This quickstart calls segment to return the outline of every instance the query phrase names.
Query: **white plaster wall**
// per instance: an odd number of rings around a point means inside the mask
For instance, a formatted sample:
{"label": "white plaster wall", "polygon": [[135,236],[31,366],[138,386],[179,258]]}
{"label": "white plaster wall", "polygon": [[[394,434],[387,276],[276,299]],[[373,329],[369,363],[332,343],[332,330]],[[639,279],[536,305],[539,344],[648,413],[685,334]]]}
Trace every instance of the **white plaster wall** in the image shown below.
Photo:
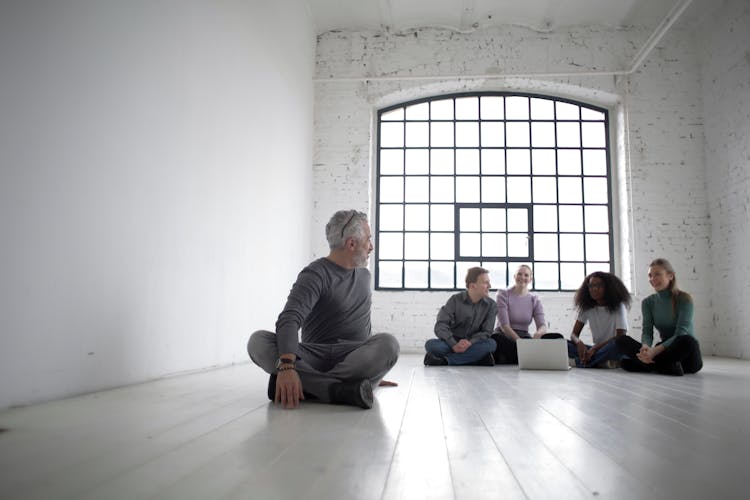
{"label": "white plaster wall", "polygon": [[[709,298],[708,215],[703,172],[700,74],[691,32],[676,25],[635,75],[615,78],[612,73],[626,68],[649,34],[636,29],[614,31],[596,27],[578,28],[562,33],[539,33],[517,27],[493,28],[462,34],[436,29],[420,29],[404,33],[332,32],[318,36],[315,127],[314,226],[322,224],[334,209],[346,204],[373,212],[373,144],[374,114],[378,108],[417,98],[454,92],[489,90],[511,90],[558,95],[609,108],[615,152],[612,165],[618,169],[613,190],[624,193],[616,208],[621,215],[620,230],[628,238],[616,244],[627,252],[618,259],[618,273],[624,278],[637,298],[630,314],[631,334],[640,338],[640,299],[651,293],[643,276],[650,259],[662,255],[673,259],[684,287],[695,295],[697,330],[702,341],[710,330]],[[373,303],[373,329],[396,334],[404,351],[421,351],[425,339],[431,337],[436,313],[450,294],[438,292],[375,292]],[[551,330],[568,333],[575,317],[571,293],[542,294]],[[314,255],[325,255],[325,246],[313,241]]]}
{"label": "white plaster wall", "polygon": [[0,314],[0,408],[121,385],[183,371],[248,360],[245,343],[251,330],[272,327],[297,272],[309,259],[311,190],[314,30],[304,0],[253,2],[230,0],[99,1],[61,0],[52,2],[0,2]]}
{"label": "white plaster wall", "polygon": [[711,303],[712,309],[713,349],[720,355],[750,359],[750,260],[747,255],[750,244],[750,34],[750,3],[745,0],[727,0],[718,4],[703,21],[699,32],[706,137],[705,152],[711,223],[710,244],[713,266],[711,277],[713,292]]}

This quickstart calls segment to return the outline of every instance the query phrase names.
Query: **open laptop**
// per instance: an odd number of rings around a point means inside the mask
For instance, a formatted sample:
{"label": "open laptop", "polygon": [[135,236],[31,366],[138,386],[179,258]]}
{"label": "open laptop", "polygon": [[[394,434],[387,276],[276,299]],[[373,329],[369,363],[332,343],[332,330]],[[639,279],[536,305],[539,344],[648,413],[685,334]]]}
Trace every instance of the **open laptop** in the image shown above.
{"label": "open laptop", "polygon": [[519,338],[516,343],[518,353],[519,369],[542,370],[569,370],[567,344],[565,339],[531,339]]}

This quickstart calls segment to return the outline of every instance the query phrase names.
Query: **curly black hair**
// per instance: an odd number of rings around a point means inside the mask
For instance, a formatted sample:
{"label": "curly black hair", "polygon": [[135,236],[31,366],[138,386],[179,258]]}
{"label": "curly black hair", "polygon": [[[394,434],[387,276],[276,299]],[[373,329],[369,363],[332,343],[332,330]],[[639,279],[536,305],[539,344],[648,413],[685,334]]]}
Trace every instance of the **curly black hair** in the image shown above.
{"label": "curly black hair", "polygon": [[627,308],[630,308],[632,299],[630,293],[620,279],[614,274],[600,271],[596,271],[587,276],[575,294],[574,299],[574,303],[581,312],[590,309],[599,305],[591,296],[589,292],[589,285],[591,278],[599,278],[604,284],[604,299],[606,307],[611,311],[615,311],[624,303]]}

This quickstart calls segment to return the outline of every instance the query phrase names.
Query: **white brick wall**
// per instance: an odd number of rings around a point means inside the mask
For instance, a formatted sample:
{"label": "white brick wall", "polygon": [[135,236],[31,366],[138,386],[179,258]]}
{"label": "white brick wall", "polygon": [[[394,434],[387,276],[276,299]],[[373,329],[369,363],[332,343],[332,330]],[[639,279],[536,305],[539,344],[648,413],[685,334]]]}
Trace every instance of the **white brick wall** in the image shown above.
{"label": "white brick wall", "polygon": [[[612,127],[621,124],[624,130],[613,130],[613,137],[620,138],[612,163],[622,168],[624,221],[634,226],[624,228],[636,239],[620,243],[632,252],[617,261],[631,266],[617,271],[627,279],[632,273],[631,289],[638,300],[651,292],[644,277],[648,261],[661,255],[673,260],[682,286],[696,297],[697,332],[704,342],[711,331],[708,235],[709,224],[703,163],[703,141],[700,75],[691,32],[675,26],[635,75],[625,78],[603,75],[529,77],[522,75],[624,70],[649,33],[632,30],[577,29],[567,33],[538,33],[520,28],[495,28],[464,35],[430,28],[401,34],[355,33],[336,32],[320,35],[318,40],[315,125],[315,193],[313,251],[316,257],[328,253],[321,229],[334,209],[350,206],[359,209],[372,208],[373,119],[376,109],[420,97],[474,90],[515,90],[569,97],[609,108]],[[373,327],[375,332],[388,331],[398,336],[404,351],[421,351],[425,339],[431,338],[435,315],[450,294],[435,292],[375,292],[373,299]],[[570,293],[542,295],[551,329],[568,334],[575,316]],[[630,314],[632,335],[640,337],[640,307],[637,299]],[[504,78],[473,78],[469,76],[502,74]]]}
{"label": "white brick wall", "polygon": [[704,110],[706,129],[705,159],[711,221],[710,244],[713,266],[710,278],[713,292],[711,302],[712,310],[713,348],[718,355],[750,358],[750,262],[747,255],[750,248],[750,35],[750,3],[745,0],[735,0],[722,3],[704,20],[700,34],[700,60],[702,65]]}

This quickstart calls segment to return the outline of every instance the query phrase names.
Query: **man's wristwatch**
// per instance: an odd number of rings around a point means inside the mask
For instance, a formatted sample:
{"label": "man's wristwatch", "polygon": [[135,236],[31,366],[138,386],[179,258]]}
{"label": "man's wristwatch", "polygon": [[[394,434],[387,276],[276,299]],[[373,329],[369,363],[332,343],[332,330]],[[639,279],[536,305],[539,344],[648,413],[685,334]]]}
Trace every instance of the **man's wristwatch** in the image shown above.
{"label": "man's wristwatch", "polygon": [[275,367],[277,371],[292,370],[296,368],[294,364],[296,360],[288,358],[278,358],[276,362]]}

